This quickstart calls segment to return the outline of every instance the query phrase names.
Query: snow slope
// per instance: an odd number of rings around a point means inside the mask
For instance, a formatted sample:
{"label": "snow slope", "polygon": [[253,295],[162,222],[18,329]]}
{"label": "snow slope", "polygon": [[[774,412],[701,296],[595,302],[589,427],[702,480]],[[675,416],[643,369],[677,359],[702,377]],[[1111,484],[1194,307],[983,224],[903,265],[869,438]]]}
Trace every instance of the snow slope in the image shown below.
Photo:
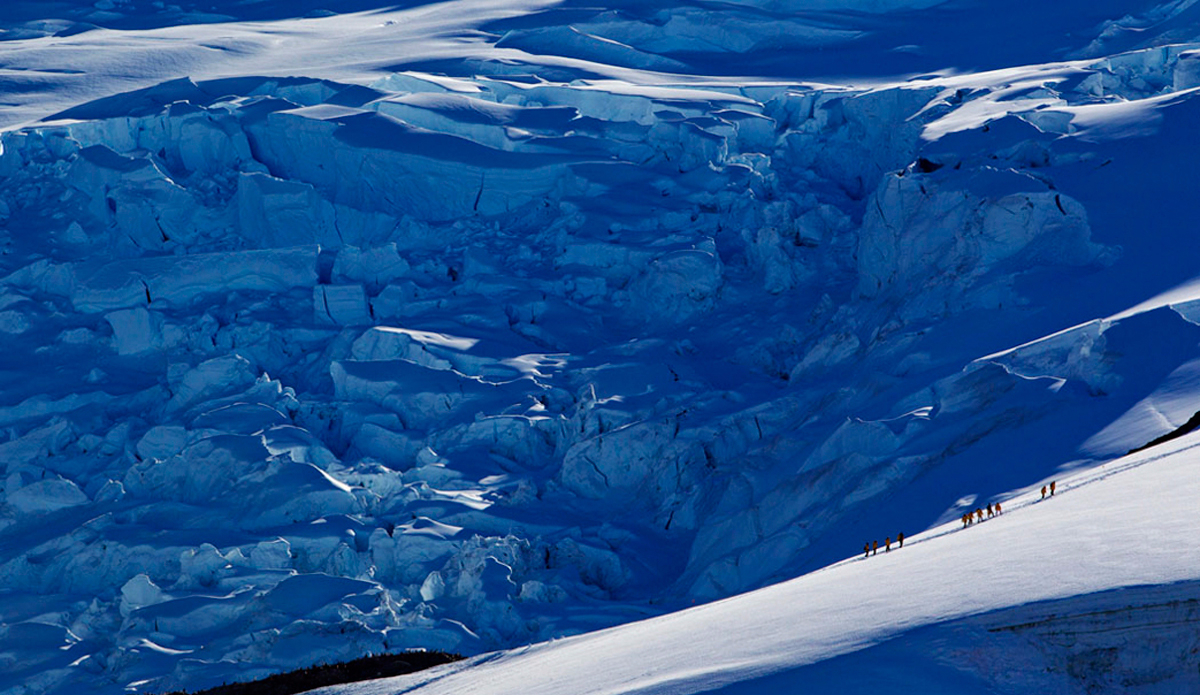
{"label": "snow slope", "polygon": [[[868,692],[857,677],[878,669],[872,648],[918,639],[929,651],[908,650],[906,667],[890,682],[878,675],[890,692],[982,692],[991,682],[994,692],[1085,692],[1090,684],[1116,685],[1122,675],[1111,658],[1103,671],[1104,651],[1137,651],[1134,641],[1148,637],[1177,663],[1162,663],[1158,673],[1143,674],[1137,692],[1185,692],[1197,685],[1197,672],[1185,667],[1200,638],[1195,631],[1197,576],[1195,559],[1180,540],[1194,536],[1200,441],[1193,435],[1157,449],[1121,458],[1058,482],[1056,496],[1042,500],[1036,490],[1010,498],[1002,514],[965,529],[955,521],[907,538],[904,546],[866,558],[856,557],[780,584],[666,616],[440,668],[433,672],[317,691],[353,695],[405,693],[744,693],[817,691]],[[1029,640],[1051,652],[1056,645],[1079,665],[1090,655],[1101,663],[1070,670],[1007,635],[1036,631],[1048,622],[1059,629]],[[811,678],[805,667],[845,655],[837,679]],[[940,627],[944,640],[934,640],[919,631],[930,626]],[[1128,632],[1109,644],[1105,627]],[[1153,671],[1133,658],[1122,667]],[[1153,499],[1155,514],[1145,514],[1146,501]],[[1132,614],[1128,622],[1115,615],[1122,609]]]}
{"label": "snow slope", "polygon": [[[1075,471],[1084,476],[1188,422],[1196,411],[1200,295],[1191,235],[1200,31],[1191,2],[1089,3],[1022,9],[986,2],[635,4],[528,3],[346,4],[339,15],[308,2],[151,3],[8,3],[0,14],[0,146],[0,392],[0,693],[135,692],[202,687],[366,652],[426,647],[482,654],[661,616],[803,575],[851,556],[864,539],[937,528],[962,513]],[[1092,606],[1090,593],[1150,581],[1115,572],[1060,586],[944,597],[943,612],[844,634],[857,650],[919,624],[932,645],[983,613],[1050,599]],[[750,678],[803,665],[764,646],[728,677]],[[833,682],[855,669],[852,655],[813,646],[814,673]],[[881,643],[885,661],[912,657]]]}

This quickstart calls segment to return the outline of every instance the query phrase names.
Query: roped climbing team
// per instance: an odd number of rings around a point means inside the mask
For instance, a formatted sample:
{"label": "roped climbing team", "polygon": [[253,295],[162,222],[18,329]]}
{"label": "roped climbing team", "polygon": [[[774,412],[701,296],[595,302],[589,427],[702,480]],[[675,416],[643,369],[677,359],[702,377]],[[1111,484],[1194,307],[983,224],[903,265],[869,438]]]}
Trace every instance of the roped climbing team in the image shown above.
{"label": "roped climbing team", "polygon": [[[875,540],[864,544],[864,558],[877,553],[879,545],[879,541]],[[903,546],[905,536],[903,532],[899,532],[896,537],[896,541],[898,548]],[[892,544],[892,538],[889,536],[884,540],[885,552],[889,552]]]}
{"label": "roped climbing team", "polygon": [[[991,518],[1001,514],[1003,510],[1000,502],[990,503],[984,508],[978,508],[973,511],[969,510],[962,515],[960,520],[965,528],[978,522],[982,522],[985,518]],[[869,557],[877,553],[879,546],[878,540],[864,543],[864,557]],[[1056,490],[1056,481],[1051,481],[1048,485],[1041,486],[1041,499],[1045,499],[1048,493],[1052,498]],[[890,551],[892,543],[891,537],[887,536],[884,541],[885,552]],[[901,531],[897,536],[898,547],[903,547],[904,535]]]}

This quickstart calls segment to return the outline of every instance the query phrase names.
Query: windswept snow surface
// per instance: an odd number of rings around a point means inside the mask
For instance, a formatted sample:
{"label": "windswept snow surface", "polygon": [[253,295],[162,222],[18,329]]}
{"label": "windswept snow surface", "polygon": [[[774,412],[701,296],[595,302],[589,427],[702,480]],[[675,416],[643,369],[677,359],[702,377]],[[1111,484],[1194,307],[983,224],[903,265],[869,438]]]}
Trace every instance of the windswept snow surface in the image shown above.
{"label": "windswept snow surface", "polygon": [[[276,2],[165,2],[6,2],[0,21],[0,331],[8,336],[0,367],[0,694],[145,692],[204,687],[371,652],[433,647],[476,655],[637,623],[453,670],[455,687],[540,692],[688,692],[720,686],[771,689],[793,675],[834,689],[877,657],[915,689],[925,671],[904,669],[913,654],[948,655],[947,635],[987,632],[994,611],[1032,611],[1010,624],[1045,624],[1036,602],[1055,601],[1079,633],[1119,587],[1146,585],[1136,599],[1184,627],[1200,570],[1163,550],[1187,538],[1192,455],[1119,457],[1187,424],[1200,409],[1200,266],[1194,252],[1200,22],[1194,2],[1069,2],[1026,9],[989,1],[623,3],[454,1],[435,4]],[[1051,628],[1003,632],[999,654],[1048,669],[1012,685],[999,655],[967,670],[966,683],[1038,690],[1121,688],[1116,664],[1150,692],[1174,692],[1167,674],[1198,671],[1194,655],[1080,638],[1087,651],[1058,649]],[[983,584],[952,585],[907,609],[848,624],[846,614],[954,567],[952,558],[1002,557],[996,545],[1028,550]],[[1170,492],[1122,496],[1108,479],[1056,500],[1062,515],[1020,504],[1054,477],[1067,489],[1132,461],[1153,461],[1118,478]],[[901,529],[915,540],[903,555],[822,569]],[[962,513],[1001,500],[1012,514],[961,534],[933,537]],[[679,639],[681,626],[717,630],[759,636],[743,645]],[[1116,522],[1099,555],[1045,540],[1093,537]],[[627,672],[570,654],[599,643]],[[792,632],[763,629],[766,614],[814,625]],[[556,680],[567,667],[596,677],[577,691]],[[803,575],[796,583],[676,613]],[[1150,624],[1134,606],[1113,624]],[[1120,509],[1090,523],[1079,507]],[[775,605],[801,591],[803,606]]]}

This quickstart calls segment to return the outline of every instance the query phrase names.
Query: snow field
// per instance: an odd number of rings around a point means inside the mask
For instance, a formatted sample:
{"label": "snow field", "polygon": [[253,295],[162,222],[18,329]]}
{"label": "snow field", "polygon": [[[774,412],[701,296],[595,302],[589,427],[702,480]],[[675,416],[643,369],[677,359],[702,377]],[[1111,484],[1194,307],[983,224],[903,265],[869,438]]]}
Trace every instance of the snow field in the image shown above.
{"label": "snow field", "polygon": [[[1020,606],[1094,594],[1124,587],[1160,586],[1200,579],[1184,540],[1195,534],[1193,507],[1198,495],[1196,437],[1188,437],[1156,449],[1117,460],[1089,472],[1059,480],[1057,495],[1041,500],[1038,493],[1025,493],[1008,500],[1003,514],[962,530],[952,523],[907,538],[904,548],[866,558],[856,557],[781,584],[657,618],[444,667],[435,672],[317,691],[347,695],[410,693],[689,693],[710,691],[865,649],[923,627]],[[1145,514],[1145,501],[1153,500],[1155,514]]]}
{"label": "snow field", "polygon": [[[978,15],[917,3],[881,3],[864,13],[767,3],[657,8],[463,2],[297,18],[275,3],[219,4],[223,16],[114,0],[109,8],[63,5],[70,20],[25,23],[30,4],[6,6],[0,50],[7,105],[0,180],[0,330],[12,338],[0,356],[0,607],[0,693],[189,689],[368,652],[427,647],[475,653],[572,635],[773,584],[842,558],[885,525],[915,533],[1069,467],[1085,470],[1188,421],[1197,336],[1190,289],[1114,315],[1196,275],[1178,237],[1193,213],[1176,173],[1190,170],[1195,44],[1178,6],[1125,5],[1090,47],[1050,45],[1114,12],[1106,3],[1071,8],[1050,29],[990,55],[970,32]],[[819,633],[800,662],[770,650],[696,665],[678,643],[649,676],[625,675],[627,687],[667,688],[770,672],[878,642],[893,630],[879,622],[846,634]],[[977,596],[950,594],[940,615],[913,613],[904,627],[989,609]],[[905,36],[880,73],[878,48],[894,31]],[[1154,21],[1181,43],[1157,47]]]}

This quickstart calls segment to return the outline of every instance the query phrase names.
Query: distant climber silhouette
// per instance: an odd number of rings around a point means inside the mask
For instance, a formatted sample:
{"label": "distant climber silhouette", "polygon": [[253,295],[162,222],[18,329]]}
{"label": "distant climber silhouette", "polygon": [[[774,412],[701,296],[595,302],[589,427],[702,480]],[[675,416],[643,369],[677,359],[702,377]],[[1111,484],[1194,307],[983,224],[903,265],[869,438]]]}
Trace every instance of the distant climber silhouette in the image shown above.
{"label": "distant climber silhouette", "polygon": [[865,558],[870,556],[870,542],[868,542],[864,544],[864,556]]}
{"label": "distant climber silhouette", "polygon": [[1053,496],[1055,492],[1056,485],[1056,481],[1052,481],[1049,487],[1050,491],[1050,495]]}
{"label": "distant climber silhouette", "polygon": [[897,537],[898,543],[898,547],[902,548],[903,546],[904,540],[904,536],[903,532],[899,532]]}
{"label": "distant climber silhouette", "polygon": [[995,512],[997,515],[1001,514],[1002,510],[1001,504],[1002,503],[999,502],[995,503]]}
{"label": "distant climber silhouette", "polygon": [[1041,489],[1041,495],[1042,499],[1045,499],[1047,491],[1047,488],[1044,484]]}
{"label": "distant climber silhouette", "polygon": [[891,539],[889,535],[888,537],[885,537],[885,552],[890,552]]}
{"label": "distant climber silhouette", "polygon": [[878,546],[878,542],[877,540],[872,542],[872,555],[877,554]]}

